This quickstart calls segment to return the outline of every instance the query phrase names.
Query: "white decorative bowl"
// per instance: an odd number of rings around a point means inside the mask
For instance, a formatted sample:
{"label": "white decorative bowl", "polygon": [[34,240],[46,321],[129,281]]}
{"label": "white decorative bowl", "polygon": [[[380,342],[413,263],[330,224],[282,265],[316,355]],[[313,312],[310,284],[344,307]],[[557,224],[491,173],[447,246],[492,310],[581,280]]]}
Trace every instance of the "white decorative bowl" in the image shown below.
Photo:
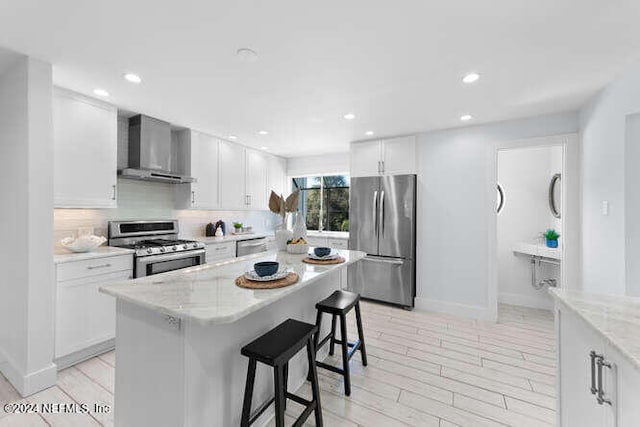
{"label": "white decorative bowl", "polygon": [[89,252],[106,242],[107,240],[105,237],[92,235],[85,235],[87,236],[82,236],[75,239],[72,237],[68,237],[61,240],[61,245],[67,249],[73,252],[80,253]]}
{"label": "white decorative bowl", "polygon": [[293,254],[306,254],[308,251],[309,245],[307,244],[287,244],[287,252]]}

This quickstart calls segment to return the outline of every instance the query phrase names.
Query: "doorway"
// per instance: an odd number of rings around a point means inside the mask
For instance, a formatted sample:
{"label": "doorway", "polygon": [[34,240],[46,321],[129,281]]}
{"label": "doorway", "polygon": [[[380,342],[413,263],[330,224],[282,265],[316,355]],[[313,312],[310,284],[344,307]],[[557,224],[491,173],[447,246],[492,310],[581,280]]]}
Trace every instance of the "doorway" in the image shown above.
{"label": "doorway", "polygon": [[[492,196],[489,247],[489,307],[497,312],[498,302],[534,308],[551,309],[554,305],[547,289],[554,287],[578,288],[579,256],[579,218],[578,214],[579,190],[577,134],[566,135],[505,142],[496,144],[493,158],[494,164],[491,185]],[[543,235],[550,228],[560,235],[556,249],[552,240],[548,245]]]}

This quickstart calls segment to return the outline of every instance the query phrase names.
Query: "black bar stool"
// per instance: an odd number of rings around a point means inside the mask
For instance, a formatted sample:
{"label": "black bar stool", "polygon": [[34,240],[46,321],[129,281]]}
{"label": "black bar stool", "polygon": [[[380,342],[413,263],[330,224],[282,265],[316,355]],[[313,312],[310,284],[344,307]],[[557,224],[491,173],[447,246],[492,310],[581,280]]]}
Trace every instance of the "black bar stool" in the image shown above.
{"label": "black bar stool", "polygon": [[[326,342],[330,340],[329,354],[334,355],[334,346],[336,343],[341,345],[343,368],[337,368],[319,361],[315,361],[317,366],[341,374],[344,378],[344,387],[345,393],[348,397],[351,393],[350,374],[349,363],[355,352],[360,349],[363,366],[367,366],[367,359],[361,317],[359,302],[360,298],[359,294],[341,290],[338,290],[328,297],[316,304],[317,314],[316,322],[317,332],[314,338],[314,346],[317,352]],[[346,316],[353,307],[355,307],[356,320],[358,332],[358,338],[354,343],[348,342],[346,323]],[[332,315],[332,321],[331,332],[319,342],[319,333],[321,326],[323,312]],[[341,340],[337,340],[335,336],[336,330],[336,317],[340,318]]]}
{"label": "black bar stool", "polygon": [[[301,426],[309,416],[311,412],[315,410],[315,425],[319,427],[323,426],[317,373],[314,362],[315,356],[313,337],[318,328],[314,325],[291,319],[288,319],[241,349],[241,354],[249,357],[249,361],[241,420],[241,427],[246,427],[250,425],[275,401],[275,418],[277,427],[283,427],[287,397],[304,406],[305,409],[296,421],[294,426]],[[287,392],[288,364],[290,359],[306,346],[312,390],[312,401],[307,400],[301,397]],[[274,379],[275,397],[266,402],[257,409],[254,414],[251,414],[251,406],[257,360],[274,368]]]}

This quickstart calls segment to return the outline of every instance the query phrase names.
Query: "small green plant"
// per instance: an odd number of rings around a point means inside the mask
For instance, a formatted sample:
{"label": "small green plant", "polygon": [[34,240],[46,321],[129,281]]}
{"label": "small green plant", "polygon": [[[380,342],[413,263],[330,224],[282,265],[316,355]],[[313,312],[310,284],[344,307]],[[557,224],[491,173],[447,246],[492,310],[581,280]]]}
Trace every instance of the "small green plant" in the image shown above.
{"label": "small green plant", "polygon": [[243,224],[239,222],[234,222],[233,224],[234,228],[239,229],[243,227]]}
{"label": "small green plant", "polygon": [[349,219],[344,219],[341,225],[341,231],[346,232],[350,231],[349,230]]}
{"label": "small green plant", "polygon": [[547,229],[547,231],[542,235],[548,240],[558,240],[558,239],[560,236],[559,232],[558,234],[554,229]]}

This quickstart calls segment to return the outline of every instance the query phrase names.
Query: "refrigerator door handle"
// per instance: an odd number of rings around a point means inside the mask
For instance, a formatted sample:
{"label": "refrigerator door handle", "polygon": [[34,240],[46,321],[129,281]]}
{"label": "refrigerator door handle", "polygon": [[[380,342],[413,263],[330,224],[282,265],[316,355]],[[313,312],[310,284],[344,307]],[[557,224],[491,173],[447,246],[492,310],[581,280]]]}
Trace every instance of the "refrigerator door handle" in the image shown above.
{"label": "refrigerator door handle", "polygon": [[384,238],[384,230],[385,228],[384,223],[385,225],[384,216],[384,205],[385,193],[383,189],[381,192],[379,208],[379,216],[378,214],[379,222],[379,227],[381,230],[381,234]]}
{"label": "refrigerator door handle", "polygon": [[363,260],[374,262],[390,264],[395,265],[402,265],[404,264],[404,260],[400,259],[387,258],[371,256],[366,256]]}
{"label": "refrigerator door handle", "polygon": [[372,210],[373,232],[376,237],[378,234],[378,227],[377,208],[378,192],[377,190],[373,192],[372,209]]}

